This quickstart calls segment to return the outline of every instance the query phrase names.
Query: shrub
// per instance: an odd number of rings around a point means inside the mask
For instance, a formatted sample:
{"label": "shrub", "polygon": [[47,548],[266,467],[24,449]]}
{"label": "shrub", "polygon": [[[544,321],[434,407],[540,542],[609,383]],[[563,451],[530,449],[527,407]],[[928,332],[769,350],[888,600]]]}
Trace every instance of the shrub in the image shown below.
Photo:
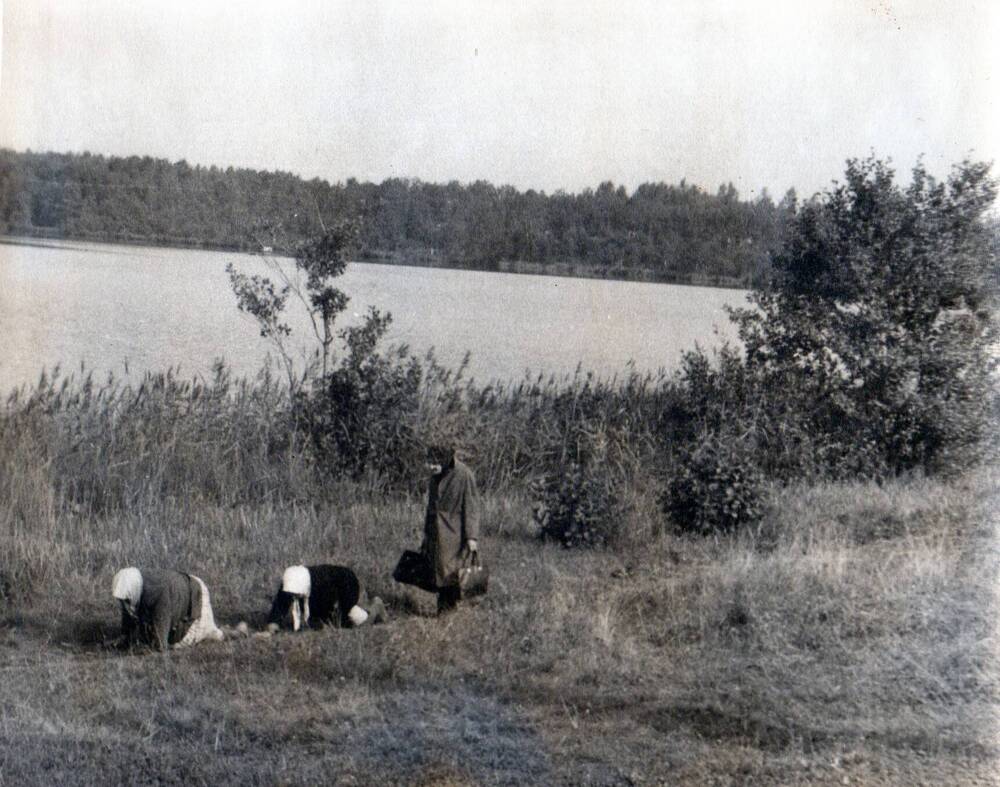
{"label": "shrub", "polygon": [[296,398],[297,424],[308,433],[319,467],[332,476],[359,479],[368,475],[394,487],[412,482],[413,469],[421,465],[418,441],[415,435],[415,418],[420,404],[422,365],[404,346],[383,354],[377,348],[392,319],[373,308],[362,325],[345,329],[341,332],[347,351],[337,368],[317,380],[310,391],[300,391]]}
{"label": "shrub", "polygon": [[731,531],[757,523],[761,519],[765,480],[756,463],[756,448],[750,435],[739,435],[731,431],[710,431],[701,435],[700,439],[681,448],[675,472],[668,482],[661,501],[664,512],[679,529],[703,534]]}
{"label": "shrub", "polygon": [[534,484],[534,516],[543,539],[556,541],[567,547],[583,547],[606,546],[616,538],[623,513],[620,499],[606,473],[596,467],[593,463],[580,464],[573,462],[562,472],[549,475]]}

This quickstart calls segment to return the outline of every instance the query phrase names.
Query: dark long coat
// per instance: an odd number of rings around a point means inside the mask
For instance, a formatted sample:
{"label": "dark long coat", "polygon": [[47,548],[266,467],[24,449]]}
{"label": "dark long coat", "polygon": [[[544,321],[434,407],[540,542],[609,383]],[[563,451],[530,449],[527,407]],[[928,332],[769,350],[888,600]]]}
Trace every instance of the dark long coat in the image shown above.
{"label": "dark long coat", "polygon": [[144,644],[163,650],[183,639],[193,621],[199,617],[201,609],[201,588],[197,581],[185,573],[163,569],[147,569],[141,571],[143,583],[140,600],[133,614],[122,608],[122,628],[128,642]]}
{"label": "dark long coat", "polygon": [[474,476],[471,470],[460,461],[455,460],[431,479],[425,522],[424,548],[432,566],[435,582],[439,589],[457,585],[457,571],[461,567],[463,547],[466,541],[479,538],[480,520],[480,500]]}

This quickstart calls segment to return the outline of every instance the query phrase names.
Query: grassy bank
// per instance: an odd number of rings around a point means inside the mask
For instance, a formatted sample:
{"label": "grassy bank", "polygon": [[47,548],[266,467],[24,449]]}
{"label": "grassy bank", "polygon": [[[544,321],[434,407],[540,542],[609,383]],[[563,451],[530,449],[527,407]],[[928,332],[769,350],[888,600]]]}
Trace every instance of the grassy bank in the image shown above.
{"label": "grassy bank", "polygon": [[[997,567],[995,475],[983,473],[952,484],[829,485],[778,492],[761,533],[717,542],[668,536],[633,553],[577,552],[540,544],[531,536],[527,504],[493,497],[486,505],[484,548],[495,572],[490,595],[480,604],[438,621],[430,596],[393,586],[387,575],[400,549],[415,544],[420,501],[358,502],[354,493],[322,506],[224,506],[175,502],[118,515],[90,517],[55,511],[31,537],[5,521],[4,539],[27,539],[48,565],[30,599],[6,605],[0,642],[4,743],[0,775],[6,783],[130,781],[165,775],[168,782],[473,784],[786,783],[986,783],[998,771],[995,582]],[[168,655],[124,655],[104,649],[118,626],[108,589],[113,570],[128,563],[183,566],[208,580],[221,622],[260,625],[280,569],[291,562],[329,559],[349,564],[391,605],[392,623],[369,629],[237,639]]]}
{"label": "grassy bank", "polygon": [[[482,397],[474,425],[512,424],[470,459],[485,480],[484,551],[495,573],[489,595],[479,604],[438,620],[431,596],[394,585],[388,575],[400,551],[417,543],[422,515],[420,488],[385,495],[375,483],[326,480],[288,430],[280,385],[229,380],[222,370],[214,381],[195,385],[162,374],[135,386],[48,382],[9,401],[0,428],[0,675],[0,783],[35,783],[456,784],[989,784],[999,770],[996,604],[998,472],[985,468],[946,482],[923,479],[771,486],[760,525],[733,535],[706,539],[670,531],[647,491],[632,487],[629,532],[612,550],[568,550],[538,541],[524,467],[496,457],[522,443],[522,431],[560,436],[558,413],[582,411],[594,432],[615,436],[594,426],[667,407],[618,384],[595,396],[570,387]],[[390,624],[358,630],[237,638],[167,655],[123,654],[106,647],[118,624],[109,589],[113,571],[127,564],[177,566],[206,579],[220,623],[261,625],[280,571],[290,563],[328,561],[349,564],[390,607]],[[523,454],[544,469],[544,446],[560,444],[540,437]],[[622,463],[624,442],[604,454]]]}

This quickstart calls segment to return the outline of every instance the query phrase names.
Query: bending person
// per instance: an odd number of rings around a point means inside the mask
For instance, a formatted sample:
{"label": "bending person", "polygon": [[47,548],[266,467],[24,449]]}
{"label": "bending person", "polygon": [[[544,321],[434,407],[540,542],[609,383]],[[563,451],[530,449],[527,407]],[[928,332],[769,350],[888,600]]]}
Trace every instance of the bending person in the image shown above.
{"label": "bending person", "polygon": [[316,628],[331,624],[346,628],[359,626],[369,621],[376,623],[384,621],[386,614],[381,599],[374,598],[368,611],[363,608],[361,585],[355,573],[347,567],[325,564],[310,566],[293,566],[286,569],[274,598],[268,620],[268,629],[275,630],[291,614],[293,630],[297,631],[307,625]]}
{"label": "bending person", "polygon": [[207,639],[220,640],[224,638],[223,632],[216,626],[207,587],[201,578],[177,571],[164,569],[149,569],[142,571],[132,566],[118,572],[113,579],[112,596],[119,601],[122,617],[122,633],[126,645],[144,644],[161,650],[192,645]]}

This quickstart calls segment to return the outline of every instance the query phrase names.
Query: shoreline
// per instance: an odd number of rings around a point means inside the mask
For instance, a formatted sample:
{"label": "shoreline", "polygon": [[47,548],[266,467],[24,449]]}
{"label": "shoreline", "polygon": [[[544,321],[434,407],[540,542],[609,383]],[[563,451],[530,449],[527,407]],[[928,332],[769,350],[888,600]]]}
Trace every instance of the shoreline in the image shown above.
{"label": "shoreline", "polygon": [[[491,266],[481,266],[435,261],[419,255],[403,258],[397,255],[368,253],[350,261],[394,266],[526,275],[701,287],[731,290],[752,290],[746,283],[707,276],[673,277],[648,269],[639,270],[595,268],[571,262],[561,262],[546,264],[515,260],[502,260]],[[141,248],[156,248],[245,254],[259,256],[289,257],[280,251],[264,252],[225,245],[194,241],[160,241],[145,239],[125,239],[119,240],[102,238],[64,237],[38,234],[34,235],[0,235],[0,245],[24,246],[41,248],[85,250],[84,244]]]}

